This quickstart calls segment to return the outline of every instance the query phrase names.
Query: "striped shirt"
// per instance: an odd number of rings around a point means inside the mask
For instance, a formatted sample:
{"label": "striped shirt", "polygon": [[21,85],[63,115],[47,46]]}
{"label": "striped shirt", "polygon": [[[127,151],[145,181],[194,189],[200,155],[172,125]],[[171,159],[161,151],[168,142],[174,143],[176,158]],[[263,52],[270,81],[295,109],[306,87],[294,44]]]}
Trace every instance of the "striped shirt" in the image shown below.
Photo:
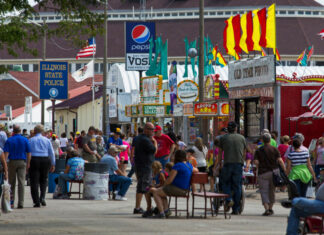
{"label": "striped shirt", "polygon": [[292,161],[291,162],[292,166],[295,166],[305,164],[305,165],[307,164],[307,160],[309,157],[309,152],[307,151],[303,151],[303,150],[299,152],[293,151],[288,154],[288,159]]}

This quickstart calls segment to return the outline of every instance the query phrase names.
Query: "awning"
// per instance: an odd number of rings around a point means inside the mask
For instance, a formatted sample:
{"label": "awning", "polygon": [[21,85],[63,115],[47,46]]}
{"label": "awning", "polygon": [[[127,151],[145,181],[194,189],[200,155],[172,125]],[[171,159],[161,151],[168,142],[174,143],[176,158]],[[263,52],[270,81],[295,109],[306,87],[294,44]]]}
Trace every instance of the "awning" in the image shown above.
{"label": "awning", "polygon": [[305,113],[300,115],[296,117],[291,117],[285,118],[291,121],[298,121],[299,119],[308,118],[319,119],[324,118],[324,117],[320,117],[315,115],[311,112],[307,112]]}

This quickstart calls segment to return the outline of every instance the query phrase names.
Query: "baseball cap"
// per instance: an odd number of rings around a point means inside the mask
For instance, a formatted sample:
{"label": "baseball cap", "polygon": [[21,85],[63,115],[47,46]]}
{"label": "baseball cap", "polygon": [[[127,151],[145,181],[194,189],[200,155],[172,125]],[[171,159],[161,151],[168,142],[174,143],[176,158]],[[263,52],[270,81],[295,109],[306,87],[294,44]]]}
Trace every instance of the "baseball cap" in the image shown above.
{"label": "baseball cap", "polygon": [[110,153],[115,152],[119,153],[121,151],[115,146],[110,146],[108,152]]}
{"label": "baseball cap", "polygon": [[52,137],[56,137],[56,134],[52,134]]}
{"label": "baseball cap", "polygon": [[80,135],[80,132],[78,131],[77,130],[76,135]]}
{"label": "baseball cap", "polygon": [[154,130],[156,132],[157,131],[161,131],[162,130],[161,126],[157,125],[156,126]]}
{"label": "baseball cap", "polygon": [[120,128],[116,128],[116,132],[121,132],[121,129]]}

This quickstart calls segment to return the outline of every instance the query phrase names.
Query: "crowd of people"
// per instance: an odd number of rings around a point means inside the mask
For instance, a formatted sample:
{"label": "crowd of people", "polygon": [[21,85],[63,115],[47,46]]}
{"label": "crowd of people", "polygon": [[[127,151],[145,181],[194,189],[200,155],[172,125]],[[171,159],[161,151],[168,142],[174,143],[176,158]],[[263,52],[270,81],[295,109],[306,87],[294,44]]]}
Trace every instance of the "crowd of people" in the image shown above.
{"label": "crowd of people", "polygon": [[[205,145],[200,137],[196,138],[192,146],[183,142],[181,136],[177,136],[168,128],[168,134],[164,134],[161,126],[147,122],[143,128],[139,127],[136,135],[128,136],[122,133],[119,128],[109,137],[104,136],[101,131],[92,126],[88,130],[69,134],[69,139],[66,133],[62,133],[60,138],[51,131],[44,131],[43,126],[37,125],[28,135],[26,129],[21,133],[20,126],[14,125],[11,134],[5,132],[4,126],[0,124],[0,156],[3,174],[0,175],[0,181],[9,180],[11,187],[11,204],[14,208],[16,177],[18,181],[18,201],[17,208],[24,208],[24,184],[27,172],[30,180],[30,186],[34,207],[46,206],[45,195],[47,183],[48,173],[54,171],[56,159],[62,158],[66,159],[66,167],[57,180],[61,190],[57,198],[69,198],[66,181],[73,179],[78,180],[83,179],[84,163],[89,162],[100,162],[109,165],[109,181],[116,186],[111,189],[114,193],[113,199],[122,201],[127,200],[126,194],[132,182],[134,172],[137,180],[134,214],[140,214],[144,217],[152,217],[163,218],[168,217],[171,213],[168,207],[167,196],[182,196],[187,194],[188,190],[197,190],[195,185],[190,185],[191,175],[196,172],[207,172],[210,180],[210,191],[215,191],[215,177],[219,177],[219,189],[224,193],[229,195],[224,204],[225,211],[232,209],[232,214],[236,215],[240,214],[243,174],[247,172],[254,172],[257,176],[261,200],[265,210],[263,216],[269,216],[274,214],[273,207],[275,200],[276,187],[273,183],[275,172],[281,169],[296,186],[299,199],[294,200],[289,206],[293,208],[289,218],[290,223],[296,223],[296,218],[302,216],[300,204],[307,205],[312,202],[305,201],[306,193],[311,182],[321,184],[324,180],[324,135],[317,140],[315,148],[309,150],[303,145],[304,137],[301,133],[296,133],[291,140],[289,136],[280,136],[280,145],[277,144],[278,135],[276,131],[270,132],[266,128],[262,132],[260,138],[253,143],[248,143],[242,135],[237,133],[237,125],[233,122],[229,122],[227,127],[220,130],[220,135]],[[319,204],[323,203],[323,187],[319,187],[315,202]],[[145,212],[141,207],[141,202],[144,195],[147,205]],[[288,225],[287,234],[293,234],[292,229]],[[126,169],[129,163],[131,168],[127,175]],[[151,206],[153,197],[156,207]],[[279,189],[285,191],[284,186]]]}

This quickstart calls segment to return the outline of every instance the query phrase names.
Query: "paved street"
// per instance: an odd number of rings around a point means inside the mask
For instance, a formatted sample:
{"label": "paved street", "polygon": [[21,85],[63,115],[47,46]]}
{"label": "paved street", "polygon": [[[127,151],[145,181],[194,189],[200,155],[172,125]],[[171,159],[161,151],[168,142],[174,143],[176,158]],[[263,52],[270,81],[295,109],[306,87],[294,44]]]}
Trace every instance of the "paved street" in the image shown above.
{"label": "paved street", "polygon": [[[168,219],[163,220],[159,219],[145,219],[138,215],[133,215],[132,212],[134,206],[135,192],[135,184],[133,184],[130,189],[127,195],[128,201],[123,202],[115,201],[102,201],[68,200],[51,200],[52,194],[47,194],[47,207],[40,208],[36,209],[32,207],[32,201],[30,195],[30,189],[26,186],[25,208],[22,210],[15,209],[11,214],[2,214],[0,217],[0,235],[11,234],[82,234],[174,234],[264,234],[284,234],[288,214],[288,210],[283,208],[277,203],[274,208],[275,215],[270,217],[264,217],[260,215],[264,212],[261,204],[259,194],[254,192],[257,190],[248,190],[246,204],[243,215],[239,216],[234,216],[229,220],[225,220],[222,215],[213,218],[210,216],[206,219],[200,218],[202,211],[195,212],[195,218],[186,219],[183,214],[176,219],[173,215]],[[277,193],[277,199],[283,198],[287,195],[283,193]],[[184,201],[181,201],[180,207],[184,207]],[[202,198],[196,200],[202,202]]]}

